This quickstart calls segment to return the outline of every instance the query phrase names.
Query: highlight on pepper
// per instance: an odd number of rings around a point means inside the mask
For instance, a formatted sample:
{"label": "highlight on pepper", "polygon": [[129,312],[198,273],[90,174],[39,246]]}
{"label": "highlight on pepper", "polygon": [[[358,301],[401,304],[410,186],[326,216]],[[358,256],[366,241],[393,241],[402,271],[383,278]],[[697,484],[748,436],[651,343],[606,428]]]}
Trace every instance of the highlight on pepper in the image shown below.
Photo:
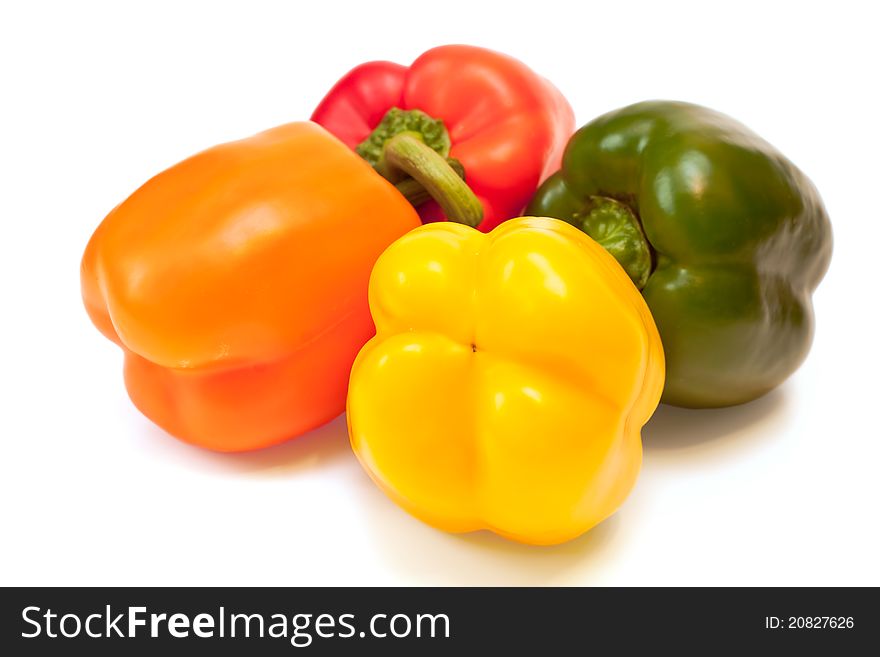
{"label": "highlight on pepper", "polygon": [[369,303],[378,334],[361,349],[352,369],[347,408],[352,447],[371,478],[400,506],[429,524],[454,533],[485,529],[524,543],[555,544],[576,537],[611,515],[629,494],[639,472],[642,455],[640,430],[658,405],[664,378],[664,358],[659,336],[644,299],[615,260],[586,234],[554,218],[512,218],[486,235],[460,224],[434,223],[416,229],[394,242],[378,259],[370,279]]}

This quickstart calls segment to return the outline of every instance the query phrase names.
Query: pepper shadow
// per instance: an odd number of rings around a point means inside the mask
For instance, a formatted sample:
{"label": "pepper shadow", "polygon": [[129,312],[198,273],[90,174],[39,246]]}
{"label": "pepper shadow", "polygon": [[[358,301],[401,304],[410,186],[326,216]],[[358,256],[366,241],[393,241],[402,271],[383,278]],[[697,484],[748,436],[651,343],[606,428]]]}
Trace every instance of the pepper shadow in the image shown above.
{"label": "pepper shadow", "polygon": [[411,516],[387,498],[364,474],[356,495],[371,536],[377,545],[376,552],[383,555],[390,567],[415,585],[484,586],[527,586],[560,585],[589,578],[590,570],[602,569],[618,540],[625,510],[619,512],[576,539],[554,546],[534,546],[513,542],[488,531],[481,531],[463,534],[450,534],[431,527]]}
{"label": "pepper shadow", "polygon": [[344,413],[329,422],[303,435],[280,444],[255,451],[231,453],[217,452],[187,444],[174,438],[164,431],[144,418],[145,441],[149,443],[149,449],[161,458],[176,459],[195,469],[219,470],[233,474],[255,474],[273,476],[290,476],[298,471],[330,466],[345,462],[349,458],[354,461],[349,442],[345,417]]}
{"label": "pepper shadow", "polygon": [[754,442],[766,439],[782,426],[790,412],[790,400],[785,388],[778,388],[756,400],[738,406],[716,409],[688,409],[661,404],[651,419],[641,431],[646,458],[679,458],[685,453],[714,454],[742,449]]}

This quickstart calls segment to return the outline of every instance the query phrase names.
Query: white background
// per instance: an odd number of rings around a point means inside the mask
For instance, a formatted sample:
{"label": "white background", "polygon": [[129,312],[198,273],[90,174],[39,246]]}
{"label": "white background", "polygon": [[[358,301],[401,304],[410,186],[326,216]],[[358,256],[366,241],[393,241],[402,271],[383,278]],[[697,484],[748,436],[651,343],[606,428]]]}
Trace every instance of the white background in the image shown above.
{"label": "white background", "polygon": [[[877,17],[864,5],[836,2],[823,10],[801,3],[541,2],[379,1],[354,3],[31,2],[0,9],[0,284],[2,288],[0,430],[0,584],[253,584],[455,584],[880,585],[878,378],[880,339],[877,308],[880,176]],[[812,354],[796,375],[779,390],[745,407],[700,412],[661,408],[643,432],[646,462],[636,489],[617,515],[580,539],[555,548],[529,548],[485,534],[451,536],[428,528],[399,510],[372,485],[349,450],[343,419],[291,443],[260,453],[220,456],[183,445],[156,428],[130,405],[122,385],[120,352],[90,325],[79,299],[79,258],[92,230],[110,209],[154,173],[205,147],[307,116],[333,82],[361,60],[389,59],[407,63],[428,47],[453,41],[486,46],[515,55],[555,82],[576,108],[578,123],[638,99],[669,98],[701,103],[735,116],[772,142],[810,175],[823,194],[836,234],[831,270],[815,296],[818,327]]]}

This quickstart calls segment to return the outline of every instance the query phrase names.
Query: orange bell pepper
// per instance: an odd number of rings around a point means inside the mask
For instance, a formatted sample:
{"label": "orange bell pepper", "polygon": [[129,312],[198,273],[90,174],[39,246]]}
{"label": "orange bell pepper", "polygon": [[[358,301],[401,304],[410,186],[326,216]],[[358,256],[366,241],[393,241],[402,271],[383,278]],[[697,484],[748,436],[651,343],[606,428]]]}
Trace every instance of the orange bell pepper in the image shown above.
{"label": "orange bell pepper", "polygon": [[87,245],[80,271],[85,306],[96,328],[124,349],[125,381],[131,399],[143,413],[174,436],[198,445],[222,451],[248,450],[275,444],[322,424],[344,411],[349,369],[359,349],[375,332],[367,304],[368,279],[375,260],[392,241],[420,224],[419,216],[403,195],[346,146],[317,124],[307,122],[284,125],[249,138],[208,149],[155,176],[108,214]]}

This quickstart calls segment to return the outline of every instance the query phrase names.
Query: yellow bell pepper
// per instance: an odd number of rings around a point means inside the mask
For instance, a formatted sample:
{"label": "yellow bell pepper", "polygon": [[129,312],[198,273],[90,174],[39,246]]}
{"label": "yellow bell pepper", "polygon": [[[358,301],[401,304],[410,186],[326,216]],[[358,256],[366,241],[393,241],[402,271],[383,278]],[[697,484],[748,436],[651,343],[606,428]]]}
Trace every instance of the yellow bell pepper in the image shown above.
{"label": "yellow bell pepper", "polygon": [[352,447],[369,475],[399,505],[428,524],[453,533],[487,529],[514,540],[535,544],[555,544],[574,538],[614,513],[633,487],[641,464],[640,430],[658,405],[664,379],[664,357],[657,329],[641,295],[615,260],[584,233],[557,219],[526,217],[506,221],[487,235],[457,223],[437,223],[421,226],[394,242],[377,261],[370,280],[369,303],[378,334],[359,352],[352,369],[348,400],[348,420]]}

